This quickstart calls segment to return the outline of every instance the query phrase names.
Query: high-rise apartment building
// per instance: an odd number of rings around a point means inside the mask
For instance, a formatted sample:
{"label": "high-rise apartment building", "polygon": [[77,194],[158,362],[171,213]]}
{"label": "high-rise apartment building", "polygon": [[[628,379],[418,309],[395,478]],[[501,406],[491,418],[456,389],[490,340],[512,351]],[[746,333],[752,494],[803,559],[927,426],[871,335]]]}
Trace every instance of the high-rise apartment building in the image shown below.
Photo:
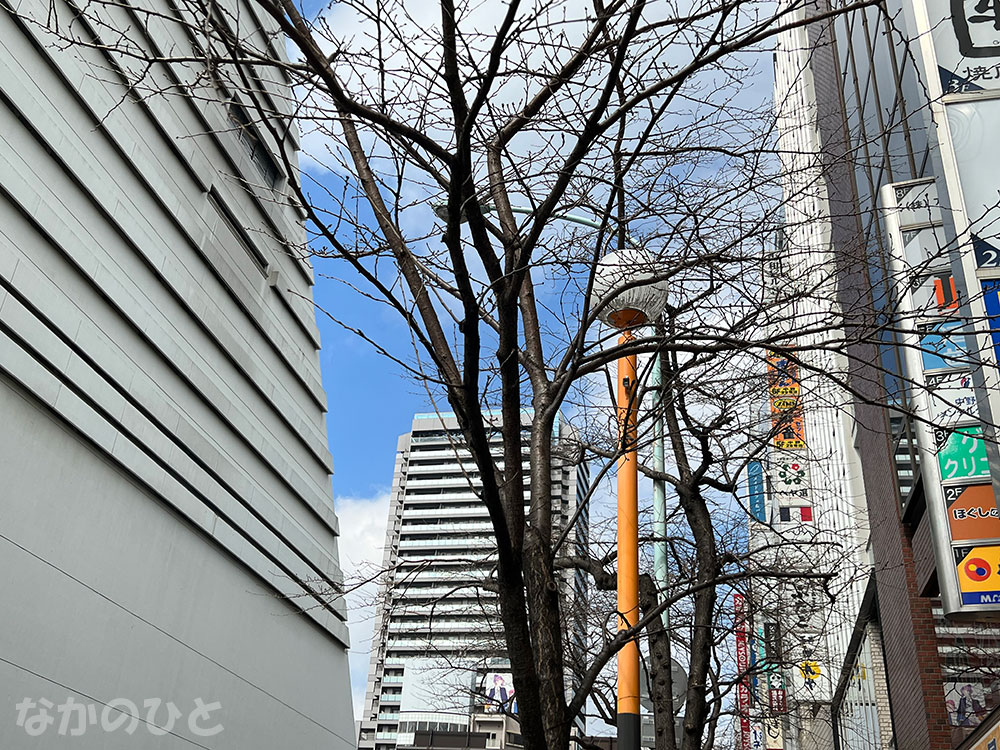
{"label": "high-rise apartment building", "polygon": [[[282,153],[295,164],[298,137],[291,131],[278,143],[259,122],[250,93],[279,108],[292,106],[286,83],[266,69],[251,75],[253,92],[233,83],[232,70],[203,70],[196,5],[167,2],[79,5],[73,2],[24,0],[0,7],[0,558],[3,619],[0,641],[0,747],[219,747],[345,750],[356,746],[351,717],[344,602],[329,594],[341,581],[331,486],[310,265],[301,255],[305,228],[288,199],[289,178]],[[236,36],[281,58],[284,44],[274,23],[240,0],[215,5]],[[147,70],[118,50],[125,39],[136,41],[154,61]],[[48,30],[76,36],[78,44],[67,45]],[[188,59],[184,66],[163,62],[172,55]]]}
{"label": "high-rise apartment building", "polygon": [[[410,432],[399,438],[393,481],[367,691],[358,744],[361,749],[385,750],[412,744],[415,731],[486,732],[489,736],[488,747],[517,747],[516,702],[496,597],[487,583],[496,560],[494,538],[487,510],[476,494],[481,487],[478,471],[453,414],[416,414]],[[573,428],[560,418],[553,431],[553,528],[564,529],[588,490],[587,465],[573,463],[557,449],[560,441],[573,436]],[[570,649],[583,649],[586,582],[582,575],[569,573],[563,577],[563,610],[568,623],[566,643]],[[588,517],[585,508],[565,538],[568,550],[587,543]],[[495,431],[490,441],[502,466],[501,432]]]}
{"label": "high-rise apartment building", "polygon": [[786,221],[796,236],[795,253],[812,256],[831,275],[831,292],[847,325],[862,330],[873,320],[893,321],[880,342],[861,335],[847,349],[846,373],[852,392],[846,449],[856,457],[854,473],[867,513],[868,579],[850,612],[831,663],[831,725],[838,748],[972,748],[1000,698],[1000,639],[995,625],[999,546],[994,485],[1000,463],[982,435],[994,435],[996,356],[991,338],[996,301],[997,233],[994,210],[1000,153],[992,144],[1000,122],[996,102],[1000,32],[996,3],[888,0],[875,6],[829,15],[847,4],[821,2],[790,8],[792,20],[818,19],[783,34],[775,54],[776,97],[786,158]]}

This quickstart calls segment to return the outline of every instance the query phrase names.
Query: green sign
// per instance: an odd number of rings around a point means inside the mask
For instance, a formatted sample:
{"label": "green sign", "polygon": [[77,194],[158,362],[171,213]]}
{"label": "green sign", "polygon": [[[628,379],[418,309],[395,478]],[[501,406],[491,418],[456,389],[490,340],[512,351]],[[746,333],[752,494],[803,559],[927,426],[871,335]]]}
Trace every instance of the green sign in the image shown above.
{"label": "green sign", "polygon": [[971,479],[989,476],[989,465],[981,426],[961,427],[952,432],[941,430],[937,431],[938,461],[942,480],[963,479]]}

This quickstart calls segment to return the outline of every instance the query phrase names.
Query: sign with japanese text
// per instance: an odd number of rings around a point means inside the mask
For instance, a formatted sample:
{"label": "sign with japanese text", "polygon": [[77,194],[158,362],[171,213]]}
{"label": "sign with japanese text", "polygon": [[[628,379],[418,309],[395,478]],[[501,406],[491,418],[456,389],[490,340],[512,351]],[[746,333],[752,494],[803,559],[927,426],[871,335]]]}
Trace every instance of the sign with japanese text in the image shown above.
{"label": "sign with japanese text", "polygon": [[776,452],[772,456],[772,460],[769,475],[772,491],[781,502],[790,504],[794,501],[804,500],[808,497],[809,483],[809,477],[807,466],[800,458],[790,453],[785,454]]}
{"label": "sign with japanese text", "polygon": [[796,397],[800,396],[799,373],[798,364],[786,357],[771,352],[767,358],[767,365],[769,393],[772,398],[781,397]]}
{"label": "sign with japanese text", "polygon": [[991,483],[983,484],[960,484],[945,486],[944,493],[952,541],[972,541],[1000,539],[1000,515],[997,508]]}
{"label": "sign with japanese text", "polygon": [[935,429],[935,438],[937,445],[937,456],[941,479],[945,481],[954,480],[964,480],[982,478],[986,480],[989,476],[989,466],[985,441],[982,437],[982,426],[977,426],[961,427],[954,430]]}
{"label": "sign with japanese text", "polygon": [[800,410],[784,413],[774,421],[773,427],[775,431],[774,438],[774,446],[781,450],[797,451],[806,449],[804,416]]}
{"label": "sign with japanese text", "polygon": [[734,625],[736,641],[736,666],[740,679],[737,691],[738,706],[740,717],[740,726],[741,746],[742,750],[752,750],[751,728],[749,714],[751,706],[751,701],[748,671],[750,662],[749,655],[749,647],[746,628],[746,604],[745,597],[739,593],[733,593]]}
{"label": "sign with japanese text", "polygon": [[942,89],[945,94],[973,92],[1000,88],[1000,3],[996,0],[928,0],[927,4]]}
{"label": "sign with japanese text", "polygon": [[940,427],[951,427],[963,421],[973,421],[977,419],[977,402],[971,375],[968,371],[957,371],[927,376],[926,381],[928,392],[929,409],[931,422]]}
{"label": "sign with japanese text", "polygon": [[779,716],[770,716],[765,719],[764,724],[765,750],[784,750],[783,729],[782,718]]}
{"label": "sign with japanese text", "polygon": [[[940,226],[943,222],[939,196],[935,180],[922,180],[892,185],[893,197],[893,205],[887,209],[893,211],[899,227],[904,233],[904,240],[907,232],[914,231],[927,226]],[[913,259],[914,264],[925,262],[927,256]],[[934,252],[927,255],[937,255],[937,249],[945,245],[936,242]]]}

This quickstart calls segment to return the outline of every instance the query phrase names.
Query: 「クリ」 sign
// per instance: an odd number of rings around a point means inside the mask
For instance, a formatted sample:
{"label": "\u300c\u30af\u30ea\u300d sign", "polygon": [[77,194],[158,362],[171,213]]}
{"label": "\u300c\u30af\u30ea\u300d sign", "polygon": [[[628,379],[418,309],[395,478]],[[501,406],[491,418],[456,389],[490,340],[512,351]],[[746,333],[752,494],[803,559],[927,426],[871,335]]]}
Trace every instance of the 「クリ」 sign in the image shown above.
{"label": "\u300c\u30af\u30ea\u300d sign", "polygon": [[942,480],[965,480],[989,477],[989,466],[985,441],[982,437],[982,426],[959,427],[953,431],[941,429],[935,430],[935,438],[937,445],[937,457]]}

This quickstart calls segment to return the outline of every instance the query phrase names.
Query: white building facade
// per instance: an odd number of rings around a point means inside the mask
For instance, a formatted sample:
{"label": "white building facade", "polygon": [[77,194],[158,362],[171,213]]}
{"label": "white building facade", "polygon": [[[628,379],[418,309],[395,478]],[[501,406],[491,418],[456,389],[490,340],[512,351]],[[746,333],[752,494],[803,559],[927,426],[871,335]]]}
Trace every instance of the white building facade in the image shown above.
{"label": "white building facade", "polygon": [[[838,266],[831,240],[831,208],[823,170],[811,60],[817,40],[815,27],[799,26],[778,35],[775,56],[775,103],[783,180],[783,227],[764,269],[763,287],[770,301],[774,332],[787,350],[769,359],[767,426],[772,431],[763,461],[763,512],[751,521],[750,546],[762,564],[829,576],[829,580],[790,579],[763,586],[751,605],[756,702],[752,740],[768,750],[823,749],[879,746],[846,742],[844,731],[836,745],[833,706],[855,634],[855,627],[869,583],[872,565],[868,552],[868,517],[859,455],[854,438],[858,429],[852,395],[837,382],[846,381],[849,363],[836,342],[845,335],[838,324],[843,315],[837,292]],[[866,675],[885,684],[880,664],[867,663]]]}
{"label": "white building facade", "polygon": [[[487,732],[490,747],[518,746],[517,709],[495,594],[485,584],[496,561],[495,542],[487,510],[477,495],[481,487],[477,468],[464,442],[454,415],[416,414],[410,433],[400,436],[394,473],[376,618],[370,669],[359,741],[361,750],[386,750],[411,744],[415,730]],[[570,463],[554,450],[552,494],[553,528],[562,529],[571,520],[588,488],[587,468]],[[579,620],[567,628],[567,648],[582,648],[586,582],[580,574],[563,577],[564,615]],[[584,510],[564,541],[567,550],[587,543],[588,517]],[[560,418],[554,430],[553,442],[572,436],[572,428]],[[498,431],[491,436],[491,445],[502,466],[502,442]]]}

